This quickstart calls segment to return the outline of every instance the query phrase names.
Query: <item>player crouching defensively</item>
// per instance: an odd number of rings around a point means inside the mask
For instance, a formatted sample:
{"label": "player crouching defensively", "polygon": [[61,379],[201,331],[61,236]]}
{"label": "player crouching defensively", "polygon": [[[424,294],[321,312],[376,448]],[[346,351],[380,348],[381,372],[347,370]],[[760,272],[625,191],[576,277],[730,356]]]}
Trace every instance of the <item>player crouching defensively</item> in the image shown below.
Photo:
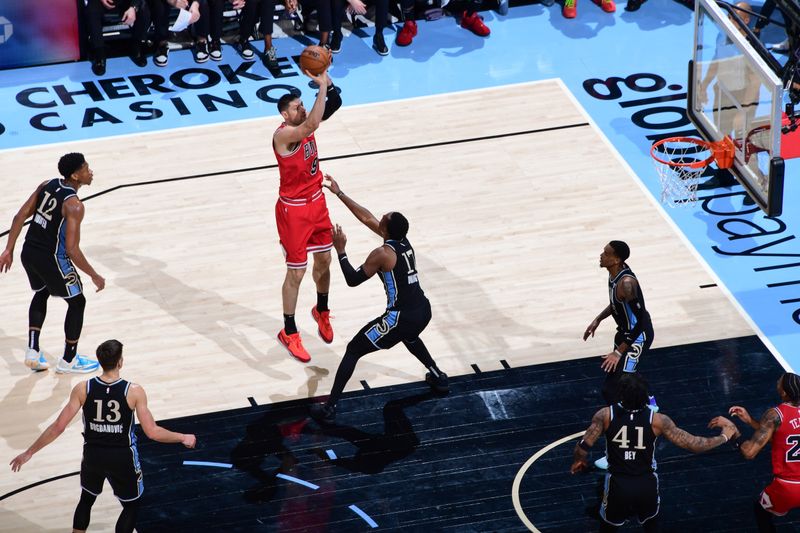
{"label": "player crouching defensively", "polygon": [[356,287],[378,273],[387,295],[386,311],[379,317],[366,324],[349,342],[342,360],[337,370],[330,396],[325,404],[316,404],[311,407],[311,417],[326,423],[332,423],[335,418],[335,406],[354,370],[358,360],[369,353],[390,348],[401,342],[427,368],[426,381],[436,392],[445,393],[449,391],[448,376],[439,369],[419,336],[429,323],[432,316],[430,303],[419,284],[414,251],[406,236],[409,226],[407,219],[399,212],[386,213],[379,221],[373,214],[346,195],[331,176],[325,175],[326,180],[323,184],[345,204],[358,220],[383,239],[383,244],[372,251],[362,265],[356,269],[351,265],[345,251],[346,237],[340,226],[336,226],[333,233],[333,243],[338,255],[338,260],[348,286]]}

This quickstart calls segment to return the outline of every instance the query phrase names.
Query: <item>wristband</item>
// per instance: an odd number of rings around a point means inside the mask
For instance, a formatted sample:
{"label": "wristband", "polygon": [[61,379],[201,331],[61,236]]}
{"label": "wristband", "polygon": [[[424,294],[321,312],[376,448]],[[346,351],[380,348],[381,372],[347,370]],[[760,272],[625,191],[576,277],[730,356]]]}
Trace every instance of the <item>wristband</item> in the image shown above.
{"label": "wristband", "polygon": [[622,357],[622,353],[619,352],[618,349],[614,349],[614,353],[621,358]]}
{"label": "wristband", "polygon": [[584,450],[584,451],[589,452],[591,448],[590,444],[589,446],[583,439],[578,443],[578,447],[579,447]]}
{"label": "wristband", "polygon": [[729,440],[727,436],[723,433],[721,433],[720,436],[721,436],[725,439],[725,443],[729,442]]}
{"label": "wristband", "polygon": [[735,450],[739,450],[741,446],[744,442],[745,441],[744,437],[741,435],[735,439],[731,441],[730,441],[732,446]]}

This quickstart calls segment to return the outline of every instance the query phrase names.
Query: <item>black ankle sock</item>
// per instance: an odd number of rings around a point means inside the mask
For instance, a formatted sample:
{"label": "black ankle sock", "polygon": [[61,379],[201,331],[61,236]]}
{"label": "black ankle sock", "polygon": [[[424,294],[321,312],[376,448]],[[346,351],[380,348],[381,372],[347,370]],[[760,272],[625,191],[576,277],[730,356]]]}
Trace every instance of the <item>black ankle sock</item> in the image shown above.
{"label": "black ankle sock", "polygon": [[328,311],[328,293],[321,293],[317,292],[317,303],[316,308],[318,312]]}
{"label": "black ankle sock", "polygon": [[284,330],[287,335],[297,333],[297,328],[295,322],[294,314],[288,315],[284,314]]}
{"label": "black ankle sock", "polygon": [[29,348],[30,348],[38,352],[40,349],[39,345],[39,341],[41,330],[35,330],[31,329],[29,332]]}
{"label": "black ankle sock", "polygon": [[63,358],[67,363],[71,363],[75,357],[77,353],[77,343],[65,343],[64,354]]}

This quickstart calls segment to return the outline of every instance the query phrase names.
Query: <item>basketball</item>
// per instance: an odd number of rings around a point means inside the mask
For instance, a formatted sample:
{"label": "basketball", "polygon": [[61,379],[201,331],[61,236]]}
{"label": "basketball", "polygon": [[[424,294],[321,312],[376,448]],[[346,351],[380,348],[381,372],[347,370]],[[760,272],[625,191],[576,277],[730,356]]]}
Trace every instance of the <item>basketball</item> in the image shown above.
{"label": "basketball", "polygon": [[331,55],[330,51],[320,46],[314,45],[306,47],[301,54],[299,63],[302,70],[310,73],[316,76],[322,73],[331,63]]}

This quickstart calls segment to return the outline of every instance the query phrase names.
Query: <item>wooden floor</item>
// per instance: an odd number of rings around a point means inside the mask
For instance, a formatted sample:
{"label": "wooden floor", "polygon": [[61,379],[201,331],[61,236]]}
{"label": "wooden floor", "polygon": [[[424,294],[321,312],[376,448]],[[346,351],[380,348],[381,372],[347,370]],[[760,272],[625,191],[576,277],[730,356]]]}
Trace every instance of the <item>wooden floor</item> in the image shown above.
{"label": "wooden floor", "polygon": [[[599,254],[609,239],[625,239],[633,249],[629,262],[643,286],[656,331],[655,347],[753,334],[750,328],[718,288],[698,288],[714,282],[557,81],[546,82],[341,109],[317,131],[323,170],[335,176],[347,193],[377,214],[400,210],[412,221],[409,236],[417,251],[422,286],[432,301],[434,318],[423,337],[441,368],[453,375],[471,372],[471,363],[485,370],[501,369],[500,358],[515,366],[597,355],[609,349],[613,328],[609,319],[586,344],[580,338],[587,324],[607,303],[606,272],[598,267]],[[330,302],[336,338],[331,346],[319,341],[309,312],[315,297],[310,275],[301,288],[297,322],[313,361],[304,365],[290,358],[274,338],[281,326],[280,288],[285,271],[273,217],[278,179],[277,168],[239,173],[235,170],[275,164],[269,141],[278,118],[3,152],[5,192],[0,199],[2,229],[39,182],[54,175],[58,157],[68,151],[83,151],[96,175],[93,187],[81,190],[81,197],[121,185],[214,172],[221,175],[122,188],[87,201],[81,247],[98,272],[107,278],[106,290],[94,294],[86,278],[88,304],[80,352],[90,354],[101,341],[114,337],[125,343],[125,377],[144,385],[156,420],[245,406],[249,395],[264,403],[328,393],[343,347],[362,324],[381,313],[386,298],[377,280],[350,290],[334,264]],[[0,277],[3,300],[0,333],[0,456],[9,461],[55,418],[77,377],[30,373],[22,364],[31,294],[19,259],[20,241],[12,271]],[[0,531],[61,531],[69,524],[79,492],[76,476],[9,497],[0,504]],[[78,470],[81,441],[79,418],[58,441],[39,453],[20,473],[0,475],[0,496],[32,482]],[[421,380],[424,369],[402,347],[363,359],[349,387],[360,388],[359,379],[376,386]],[[328,198],[332,219],[346,228],[350,258],[356,265],[379,242],[334,198]],[[51,299],[41,345],[54,361],[62,350],[64,303]],[[95,508],[92,530],[109,530],[119,508],[107,488]],[[363,155],[368,152],[501,135],[497,138]]]}

